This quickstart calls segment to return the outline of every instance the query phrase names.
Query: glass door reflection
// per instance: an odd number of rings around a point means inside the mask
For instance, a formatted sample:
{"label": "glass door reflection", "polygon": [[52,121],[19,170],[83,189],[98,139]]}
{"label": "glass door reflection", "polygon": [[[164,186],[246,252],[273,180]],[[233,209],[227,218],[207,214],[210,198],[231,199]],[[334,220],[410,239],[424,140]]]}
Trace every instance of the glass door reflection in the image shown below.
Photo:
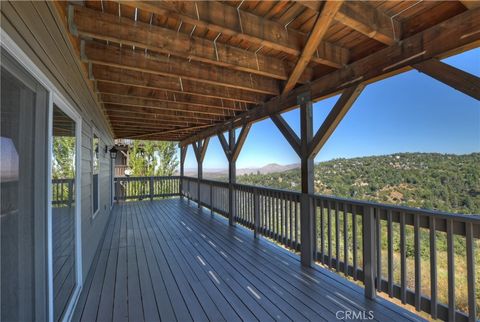
{"label": "glass door reflection", "polygon": [[75,224],[76,203],[75,196],[76,185],[75,181],[76,163],[76,138],[75,134],[76,124],[70,117],[63,113],[61,109],[54,105],[53,113],[52,184],[52,244],[53,280],[54,320],[57,321],[61,320],[68,306],[69,302],[76,287],[76,257],[75,251],[76,247]]}

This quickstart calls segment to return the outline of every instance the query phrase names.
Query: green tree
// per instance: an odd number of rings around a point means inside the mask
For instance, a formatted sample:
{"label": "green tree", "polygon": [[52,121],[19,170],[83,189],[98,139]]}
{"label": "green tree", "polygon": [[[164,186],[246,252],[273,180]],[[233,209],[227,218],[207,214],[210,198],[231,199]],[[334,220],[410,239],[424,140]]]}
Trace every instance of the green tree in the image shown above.
{"label": "green tree", "polygon": [[54,136],[53,141],[52,171],[52,175],[53,179],[57,179],[74,178],[75,164],[75,137],[65,136]]}
{"label": "green tree", "polygon": [[176,145],[174,142],[157,141],[146,141],[134,140],[129,150],[129,161],[128,165],[132,171],[132,176],[169,176],[173,175],[179,163],[177,156]]}

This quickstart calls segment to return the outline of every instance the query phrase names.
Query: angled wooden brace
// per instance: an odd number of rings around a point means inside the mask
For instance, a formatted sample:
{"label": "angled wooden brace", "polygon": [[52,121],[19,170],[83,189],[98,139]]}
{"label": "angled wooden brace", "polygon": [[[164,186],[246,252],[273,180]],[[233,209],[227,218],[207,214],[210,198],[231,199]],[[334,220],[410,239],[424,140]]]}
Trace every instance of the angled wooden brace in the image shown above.
{"label": "angled wooden brace", "polygon": [[423,73],[457,90],[478,100],[480,100],[480,78],[476,76],[435,59],[430,59],[413,65],[414,68]]}
{"label": "angled wooden brace", "polygon": [[313,138],[308,144],[308,156],[313,157],[317,154],[329,138],[343,118],[356,100],[362,91],[365,85],[359,84],[345,89],[340,97]]}
{"label": "angled wooden brace", "polygon": [[274,123],[291,146],[300,158],[301,154],[301,150],[300,152],[301,144],[301,140],[293,130],[284,119],[281,115],[277,114],[275,114],[271,116],[271,118]]}

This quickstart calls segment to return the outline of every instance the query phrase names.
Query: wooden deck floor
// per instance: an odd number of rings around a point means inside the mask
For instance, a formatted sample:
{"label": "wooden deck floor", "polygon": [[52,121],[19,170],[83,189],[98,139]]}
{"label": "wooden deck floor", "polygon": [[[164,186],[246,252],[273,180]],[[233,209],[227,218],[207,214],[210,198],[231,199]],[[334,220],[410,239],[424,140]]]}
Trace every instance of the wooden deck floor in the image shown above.
{"label": "wooden deck floor", "polygon": [[[102,245],[97,254],[74,313],[74,321],[189,321],[193,320],[204,321],[255,321],[289,320],[298,321],[337,321],[336,311],[367,312],[372,310],[375,321],[419,321],[419,317],[382,299],[371,301],[363,297],[363,289],[329,271],[319,268],[302,268],[298,257],[264,239],[254,240],[252,232],[239,226],[232,228],[225,219],[197,209],[195,204],[179,199],[170,199],[159,201],[130,202],[115,206]],[[340,313],[338,317],[343,318],[346,314]]]}

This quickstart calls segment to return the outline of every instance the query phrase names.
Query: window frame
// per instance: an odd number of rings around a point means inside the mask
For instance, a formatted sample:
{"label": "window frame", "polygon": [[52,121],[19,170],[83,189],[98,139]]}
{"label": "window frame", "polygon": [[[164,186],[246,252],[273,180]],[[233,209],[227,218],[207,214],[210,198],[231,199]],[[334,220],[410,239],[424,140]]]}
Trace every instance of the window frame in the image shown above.
{"label": "window frame", "polygon": [[[99,181],[100,167],[100,154],[101,140],[96,127],[92,125],[91,149],[91,169],[92,173],[91,178],[92,182],[91,183],[91,202],[92,212],[91,219],[94,220],[100,212],[100,192],[99,185],[100,179]],[[94,179],[95,173],[97,176],[97,191],[96,196],[94,194]],[[95,137],[98,141],[98,153],[95,152]],[[98,209],[94,210],[94,198],[96,198],[97,204],[97,208]],[[96,158],[97,165],[95,170],[94,158]]]}
{"label": "window frame", "polygon": [[0,43],[2,50],[6,50],[34,79],[46,89],[47,93],[47,108],[48,114],[47,139],[48,143],[46,160],[47,164],[47,230],[47,241],[45,246],[47,250],[47,320],[53,322],[54,316],[53,271],[53,252],[52,205],[52,166],[53,140],[53,109],[54,103],[58,107],[74,120],[76,124],[75,135],[76,133],[76,158],[75,162],[76,168],[75,179],[77,183],[75,197],[77,201],[75,212],[75,234],[76,286],[72,294],[62,319],[66,321],[71,319],[83,286],[83,271],[81,227],[81,198],[82,194],[81,183],[82,135],[82,118],[80,114],[44,73],[4,30],[0,25]]}

